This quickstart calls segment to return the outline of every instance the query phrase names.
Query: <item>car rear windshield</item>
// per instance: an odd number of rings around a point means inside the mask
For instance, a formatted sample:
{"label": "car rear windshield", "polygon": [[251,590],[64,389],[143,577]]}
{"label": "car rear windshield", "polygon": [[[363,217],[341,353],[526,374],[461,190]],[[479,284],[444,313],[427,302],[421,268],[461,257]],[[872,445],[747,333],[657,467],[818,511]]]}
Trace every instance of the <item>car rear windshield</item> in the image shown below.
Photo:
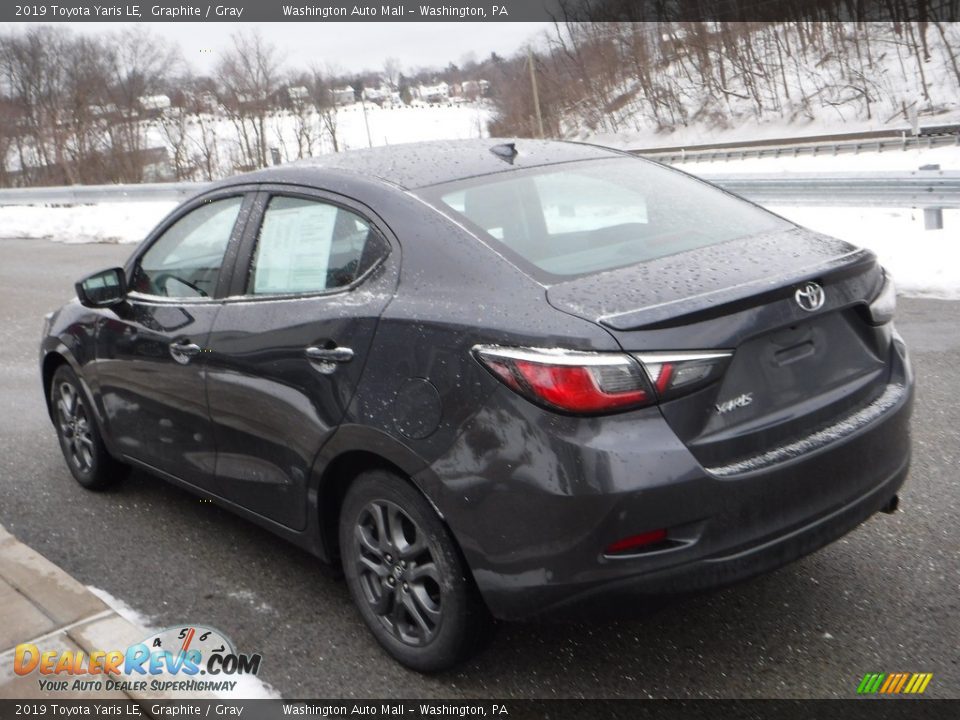
{"label": "car rear windshield", "polygon": [[640,159],[618,158],[561,164],[509,172],[429,187],[420,192],[425,198],[468,227],[533,275],[547,280],[596,273],[739,238],[789,228],[791,224],[774,215],[683,174]]}

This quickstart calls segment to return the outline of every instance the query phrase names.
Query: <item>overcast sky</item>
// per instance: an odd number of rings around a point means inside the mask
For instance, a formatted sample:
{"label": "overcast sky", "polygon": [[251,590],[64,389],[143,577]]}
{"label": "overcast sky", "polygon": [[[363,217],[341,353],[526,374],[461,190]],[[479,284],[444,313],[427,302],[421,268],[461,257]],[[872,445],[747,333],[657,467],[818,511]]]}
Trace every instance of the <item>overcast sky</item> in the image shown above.
{"label": "overcast sky", "polygon": [[[373,22],[233,23],[180,23],[143,23],[149,31],[178,42],[186,59],[200,72],[209,72],[215,65],[220,52],[229,46],[231,33],[257,28],[265,38],[281,47],[288,67],[306,69],[315,64],[322,67],[329,64],[349,72],[381,69],[385,58],[397,57],[405,71],[417,67],[444,66],[451,61],[459,64],[472,53],[479,61],[494,51],[505,56],[516,51],[551,27],[550,23],[412,22],[377,23]],[[99,33],[120,30],[121,23],[74,23],[73,30],[84,33]]]}

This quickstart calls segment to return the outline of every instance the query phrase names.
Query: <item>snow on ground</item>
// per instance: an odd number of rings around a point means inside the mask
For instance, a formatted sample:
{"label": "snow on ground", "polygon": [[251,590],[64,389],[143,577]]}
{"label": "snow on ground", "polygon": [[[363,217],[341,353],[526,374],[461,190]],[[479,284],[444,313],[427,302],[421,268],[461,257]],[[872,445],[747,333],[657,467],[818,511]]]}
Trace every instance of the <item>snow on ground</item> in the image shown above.
{"label": "snow on ground", "polygon": [[[668,132],[659,133],[651,129],[613,133],[584,134],[582,140],[621,149],[683,147],[690,148],[697,145],[724,143],[747,143],[759,141],[841,134],[851,134],[874,131],[892,131],[905,132],[909,136],[913,131],[910,123],[899,117],[888,122],[873,120],[822,118],[807,122],[790,122],[782,118],[772,118],[763,122],[748,119],[735,127],[725,129],[693,124]],[[960,122],[960,109],[951,109],[945,112],[923,116],[918,125],[925,126],[947,125]]]}
{"label": "snow on ground", "polygon": [[[488,102],[475,103],[417,104],[382,108],[373,103],[356,103],[338,107],[336,114],[335,128],[338,150],[346,150],[439,139],[468,139],[488,136],[487,125],[494,112]],[[174,145],[179,142],[187,165],[196,168],[196,179],[201,179],[199,168],[206,166],[205,153],[210,152],[215,177],[228,177],[246,162],[235,123],[223,115],[206,115],[184,117],[185,126],[181,129],[174,118],[149,120],[144,128],[148,147],[166,147],[169,157],[174,157]],[[275,111],[267,117],[265,135],[271,158],[275,152],[284,163],[307,157],[334,152],[332,137],[317,112],[310,112],[300,116],[290,111]],[[11,158],[11,164],[16,165],[16,158]]]}
{"label": "snow on ground", "polygon": [[870,249],[876,253],[882,265],[892,274],[899,294],[960,300],[960,210],[944,210],[944,230],[924,230],[923,211],[910,209],[786,207],[770,207],[773,211],[801,225]]}
{"label": "snow on ground", "polygon": [[176,206],[176,202],[114,202],[91,205],[65,206],[0,206],[0,238],[19,238],[44,239],[67,243],[138,243],[168,213]]}
{"label": "snow on ground", "polygon": [[[922,127],[960,122],[960,99],[954,67],[959,25],[952,23],[942,24],[943,35],[929,27],[925,35],[927,52],[922,64],[902,34],[903,26],[890,23],[822,24],[817,30],[830,29],[825,46],[801,37],[794,23],[786,23],[753,33],[749,40],[741,39],[741,48],[757,63],[743,66],[737,76],[717,75],[721,67],[731,68],[731,58],[709,43],[702,48],[708,56],[706,78],[700,75],[697,61],[673,59],[655,71],[652,81],[658,93],[643,89],[629,72],[611,96],[618,106],[588,123],[576,115],[567,119],[568,136],[627,149],[665,147],[850,133],[878,130],[910,130],[914,116]],[[709,79],[727,85],[711,92],[705,81]],[[616,91],[630,99],[621,103]]]}
{"label": "snow on ground", "polygon": [[[773,211],[801,225],[873,250],[894,277],[899,293],[907,295],[960,299],[960,210],[944,210],[944,230],[925,231],[922,210],[905,208],[771,207]],[[915,171],[922,165],[937,164],[944,170],[960,170],[960,147],[942,147],[853,154],[751,158],[726,161],[677,163],[679,168],[708,179],[713,175],[749,173]]]}
{"label": "snow on ground", "polygon": [[[337,113],[337,130],[338,142],[341,150],[440,139],[466,139],[483,137],[488,134],[486,128],[493,112],[487,104],[475,103],[432,105],[420,103],[410,106],[383,108],[369,102],[342,106]],[[270,118],[269,143],[278,145],[285,162],[297,159],[296,127],[300,120],[290,113],[277,113]],[[236,133],[228,120],[220,120],[218,130],[219,138],[229,138]],[[320,136],[321,121],[315,112],[307,118]],[[318,146],[324,152],[333,152],[329,136],[324,136]]]}
{"label": "snow on ground", "polygon": [[125,620],[150,632],[154,632],[153,623],[151,619],[130,607],[127,603],[104,590],[93,586],[87,586],[88,590],[100,599],[109,607]]}
{"label": "snow on ground", "polygon": [[[900,294],[960,299],[960,210],[944,210],[944,230],[925,231],[922,210],[903,208],[855,208],[771,207],[770,209],[801,225],[870,249],[877,253],[881,262],[893,275]],[[789,156],[677,163],[678,167],[708,179],[712,176],[745,173],[839,172],[907,171],[929,164],[939,164],[943,170],[960,170],[960,147],[942,147],[839,155]]]}

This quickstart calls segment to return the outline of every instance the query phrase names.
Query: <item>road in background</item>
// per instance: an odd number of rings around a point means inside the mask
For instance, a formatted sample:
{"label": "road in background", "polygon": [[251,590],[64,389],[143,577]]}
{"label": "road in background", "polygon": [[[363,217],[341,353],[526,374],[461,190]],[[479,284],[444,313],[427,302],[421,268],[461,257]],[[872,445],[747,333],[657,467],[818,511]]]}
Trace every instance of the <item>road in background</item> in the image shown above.
{"label": "road in background", "polygon": [[754,581],[678,604],[639,620],[568,625],[503,625],[484,653],[457,672],[429,678],[405,670],[383,655],[354,611],[344,583],[323,576],[313,558],[260,529],[140,471],[116,489],[100,494],[82,490],[67,471],[42,401],[36,354],[43,316],[71,296],[73,282],[87,272],[122,263],[131,246],[58,244],[39,240],[0,240],[0,399],[0,524],[84,583],[105,590],[147,616],[156,628],[188,622],[212,625],[232,638],[240,651],[264,654],[262,678],[286,697],[633,697],[852,697],[865,672],[933,672],[927,697],[960,697],[960,622],[960,545],[956,518],[960,515],[957,470],[960,465],[960,303],[902,298],[897,323],[910,345],[919,380],[914,425],[914,464],[896,516],[878,515],[844,539],[799,562]]}

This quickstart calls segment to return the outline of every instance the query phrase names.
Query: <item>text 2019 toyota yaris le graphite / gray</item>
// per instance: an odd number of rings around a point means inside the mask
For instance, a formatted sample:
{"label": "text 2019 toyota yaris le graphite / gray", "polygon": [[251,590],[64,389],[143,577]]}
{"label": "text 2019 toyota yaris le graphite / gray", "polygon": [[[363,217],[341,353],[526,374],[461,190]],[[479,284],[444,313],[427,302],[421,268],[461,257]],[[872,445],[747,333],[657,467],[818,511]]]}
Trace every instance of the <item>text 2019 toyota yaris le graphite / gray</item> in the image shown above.
{"label": "text 2019 toyota yaris le graphite / gray", "polygon": [[893,327],[894,289],[872,253],[806,230],[704,182],[654,163],[595,146],[526,140],[421,143],[347,153],[255,172],[217,183],[170,213],[125,264],[77,283],[78,297],[48,318],[40,351],[44,391],[68,466],[81,485],[100,489],[135,466],[205,496],[341,567],[360,613],[379,643],[400,662],[422,671],[445,669],[474,650],[490,617],[516,619],[636,610],[647,601],[717,587],[781,566],[844,535],[879,510],[893,511],[907,471],[913,379],[904,344]]}

